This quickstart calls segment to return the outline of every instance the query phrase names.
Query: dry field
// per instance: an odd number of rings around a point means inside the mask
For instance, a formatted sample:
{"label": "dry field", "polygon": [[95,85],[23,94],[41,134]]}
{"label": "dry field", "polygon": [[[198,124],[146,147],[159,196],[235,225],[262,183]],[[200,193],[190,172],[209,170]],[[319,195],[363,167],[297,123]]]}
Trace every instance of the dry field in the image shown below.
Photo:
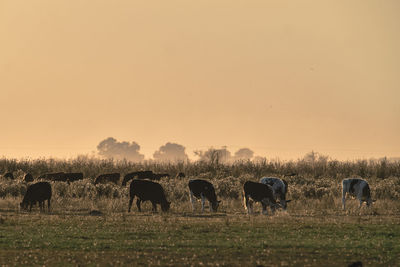
{"label": "dry field", "polygon": [[[362,171],[373,174],[366,178],[371,185],[372,197],[377,200],[371,208],[364,207],[359,211],[357,201],[348,199],[348,211],[341,211],[340,188],[341,175],[328,176],[330,162],[326,163],[327,168],[316,176],[319,165],[310,166],[299,162],[290,166],[283,164],[267,171],[262,168],[271,168],[268,164],[261,166],[246,164],[231,166],[156,165],[138,166],[125,163],[95,162],[21,162],[9,161],[2,165],[4,170],[13,169],[15,180],[0,180],[0,264],[7,266],[23,265],[72,266],[82,265],[87,266],[135,265],[144,266],[240,266],[345,266],[351,262],[360,261],[366,266],[400,266],[400,178],[392,173],[398,171],[398,166],[387,165],[384,171],[379,165],[347,164],[336,165],[337,174],[353,167],[352,175],[359,176],[360,166],[366,167]],[[127,213],[128,189],[117,185],[93,185],[93,180],[97,174],[114,171],[124,173],[145,168],[169,173],[181,171],[189,173],[189,177],[182,179],[169,178],[160,182],[165,189],[168,200],[172,202],[171,210],[166,213],[152,213],[150,203],[144,203],[142,213],[138,213],[134,204],[132,213]],[[259,214],[247,215],[242,205],[241,188],[245,180],[257,180],[263,175],[282,176],[290,167],[292,171],[297,171],[298,175],[288,178],[290,203],[286,212],[280,211],[268,216]],[[27,186],[21,179],[26,172],[37,174],[58,171],[83,171],[86,179],[69,184],[61,182],[52,182],[53,195],[51,213],[40,213],[37,206],[32,212],[21,211],[18,207]],[[192,212],[188,196],[187,181],[192,178],[205,178],[212,182],[222,203],[217,213]],[[376,177],[381,172],[385,172],[386,177]],[[255,204],[255,210],[260,211],[262,206]]]}

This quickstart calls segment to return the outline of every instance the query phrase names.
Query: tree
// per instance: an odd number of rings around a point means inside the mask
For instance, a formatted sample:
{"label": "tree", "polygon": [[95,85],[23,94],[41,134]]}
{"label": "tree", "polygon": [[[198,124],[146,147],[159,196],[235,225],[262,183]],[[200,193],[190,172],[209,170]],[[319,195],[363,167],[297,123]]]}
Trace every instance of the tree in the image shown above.
{"label": "tree", "polygon": [[234,159],[237,160],[249,160],[253,158],[254,154],[254,153],[251,149],[247,148],[242,148],[235,152]]}
{"label": "tree", "polygon": [[179,144],[167,142],[164,146],[161,146],[155,153],[154,151],[153,157],[155,160],[160,161],[166,162],[171,161],[177,162],[178,161],[186,161],[188,160],[188,156],[185,152],[185,147]]}
{"label": "tree", "polygon": [[131,161],[135,162],[139,162],[144,160],[144,155],[139,153],[140,147],[136,142],[132,141],[131,143],[126,141],[118,142],[115,138],[109,137],[100,142],[97,147],[98,153],[101,156],[107,158],[113,158],[119,160],[125,159]]}

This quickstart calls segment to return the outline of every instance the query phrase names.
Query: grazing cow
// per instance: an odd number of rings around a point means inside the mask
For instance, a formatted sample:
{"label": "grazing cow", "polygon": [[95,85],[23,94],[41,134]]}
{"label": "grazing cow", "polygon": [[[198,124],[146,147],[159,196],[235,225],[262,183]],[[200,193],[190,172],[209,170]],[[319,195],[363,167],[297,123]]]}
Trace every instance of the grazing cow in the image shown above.
{"label": "grazing cow", "polygon": [[31,211],[32,210],[32,206],[38,202],[39,202],[40,211],[45,210],[44,203],[46,199],[48,202],[48,211],[50,211],[50,200],[52,195],[52,191],[50,183],[46,182],[39,182],[34,184],[29,185],[22,201],[20,204],[21,208],[26,209],[30,206],[29,210]]}
{"label": "grazing cow", "polygon": [[347,178],[349,179],[344,179],[342,182],[342,200],[343,210],[345,210],[345,204],[346,196],[347,194],[358,199],[360,203],[359,207],[361,208],[363,202],[366,202],[367,206],[369,206],[375,201],[371,199],[371,195],[370,188],[368,182],[363,179],[357,178]]}
{"label": "grazing cow", "polygon": [[286,200],[286,196],[288,189],[288,185],[286,181],[285,180],[273,177],[264,177],[260,179],[260,183],[266,184],[271,186],[273,190],[274,194],[275,201],[279,200],[279,203],[285,211],[287,207],[287,203],[291,201],[292,200]]}
{"label": "grazing cow", "polygon": [[79,180],[83,180],[83,173],[65,173],[64,176],[64,181],[70,182],[74,182]]}
{"label": "grazing cow", "polygon": [[12,172],[8,172],[4,174],[3,177],[7,179],[14,179],[14,176]]}
{"label": "grazing cow", "polygon": [[95,181],[95,184],[102,183],[111,183],[118,184],[118,183],[120,179],[120,173],[109,173],[107,174],[102,174],[97,177]]}
{"label": "grazing cow", "polygon": [[122,182],[122,186],[126,186],[127,182],[135,178],[140,179],[152,179],[153,175],[153,172],[151,171],[139,171],[135,172],[129,173],[124,176],[124,178]]}
{"label": "grazing cow", "polygon": [[66,173],[62,172],[58,172],[56,173],[50,173],[44,174],[40,176],[39,175],[39,179],[43,179],[49,181],[67,181],[64,178],[64,174]]}
{"label": "grazing cow", "polygon": [[186,177],[184,173],[183,172],[179,172],[176,176],[176,178],[185,178]]}
{"label": "grazing cow", "polygon": [[194,197],[198,198],[197,199],[201,198],[202,212],[204,212],[204,207],[206,199],[209,201],[210,210],[212,213],[212,211],[216,212],[220,203],[217,199],[215,192],[214,186],[209,182],[204,180],[198,179],[194,179],[196,180],[189,180],[188,187],[189,185],[189,193],[193,211],[195,210],[195,201]]}
{"label": "grazing cow", "polygon": [[28,173],[24,176],[24,180],[27,184],[29,182],[33,182],[34,180],[33,176],[29,173]]}
{"label": "grazing cow", "polygon": [[159,174],[153,173],[151,180],[159,180],[164,177],[170,177],[170,175],[166,173],[163,173]]}
{"label": "grazing cow", "polygon": [[170,207],[170,202],[167,201],[164,191],[161,185],[158,183],[146,180],[141,180],[133,179],[130,185],[130,198],[129,203],[128,212],[130,212],[133,200],[136,195],[138,201],[136,202],[139,212],[141,211],[140,202],[150,200],[153,206],[152,210],[157,212],[157,208],[156,204],[160,204],[162,211],[168,211]]}
{"label": "grazing cow", "polygon": [[84,179],[83,178],[83,173],[69,173],[60,172],[56,173],[48,173],[40,176],[39,179],[42,179],[50,181],[57,181],[68,182],[68,183],[80,180]]}
{"label": "grazing cow", "polygon": [[251,199],[257,202],[261,202],[262,206],[262,213],[268,215],[267,208],[267,204],[270,208],[273,213],[280,205],[275,200],[273,190],[271,186],[266,184],[249,181],[246,181],[243,187],[244,206],[249,215],[253,212],[252,207],[252,203]]}

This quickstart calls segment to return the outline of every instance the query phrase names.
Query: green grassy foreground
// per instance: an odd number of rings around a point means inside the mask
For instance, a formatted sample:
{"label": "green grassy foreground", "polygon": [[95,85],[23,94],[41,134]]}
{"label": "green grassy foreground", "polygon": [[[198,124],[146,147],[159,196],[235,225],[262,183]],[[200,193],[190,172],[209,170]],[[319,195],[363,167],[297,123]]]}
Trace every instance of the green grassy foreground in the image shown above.
{"label": "green grassy foreground", "polygon": [[243,213],[231,213],[203,214],[188,212],[181,213],[171,212],[164,214],[146,212],[142,213],[111,213],[100,216],[90,216],[85,213],[57,213],[45,214],[37,212],[25,213],[2,211],[0,222],[0,265],[40,265],[53,266],[98,265],[102,266],[121,265],[163,265],[181,266],[195,265],[254,266],[258,264],[267,266],[344,266],[355,261],[362,261],[365,266],[395,266],[400,264],[400,216],[392,215],[317,215],[313,216],[297,214],[279,213],[273,216],[254,215],[248,216]]}

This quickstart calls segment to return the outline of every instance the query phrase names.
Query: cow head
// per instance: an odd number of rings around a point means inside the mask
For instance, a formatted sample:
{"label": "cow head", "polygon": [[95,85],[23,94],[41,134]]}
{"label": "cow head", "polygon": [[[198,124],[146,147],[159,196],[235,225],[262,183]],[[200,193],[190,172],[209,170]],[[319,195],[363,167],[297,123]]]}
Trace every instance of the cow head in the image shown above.
{"label": "cow head", "polygon": [[216,212],[218,208],[220,203],[222,202],[220,201],[216,201],[212,203],[212,209],[215,213]]}
{"label": "cow head", "polygon": [[169,210],[170,208],[170,204],[172,203],[167,201],[163,203],[162,202],[161,207],[162,211],[165,212]]}
{"label": "cow head", "polygon": [[283,209],[286,210],[287,208],[287,203],[288,203],[292,200],[280,200],[279,204],[280,204]]}

